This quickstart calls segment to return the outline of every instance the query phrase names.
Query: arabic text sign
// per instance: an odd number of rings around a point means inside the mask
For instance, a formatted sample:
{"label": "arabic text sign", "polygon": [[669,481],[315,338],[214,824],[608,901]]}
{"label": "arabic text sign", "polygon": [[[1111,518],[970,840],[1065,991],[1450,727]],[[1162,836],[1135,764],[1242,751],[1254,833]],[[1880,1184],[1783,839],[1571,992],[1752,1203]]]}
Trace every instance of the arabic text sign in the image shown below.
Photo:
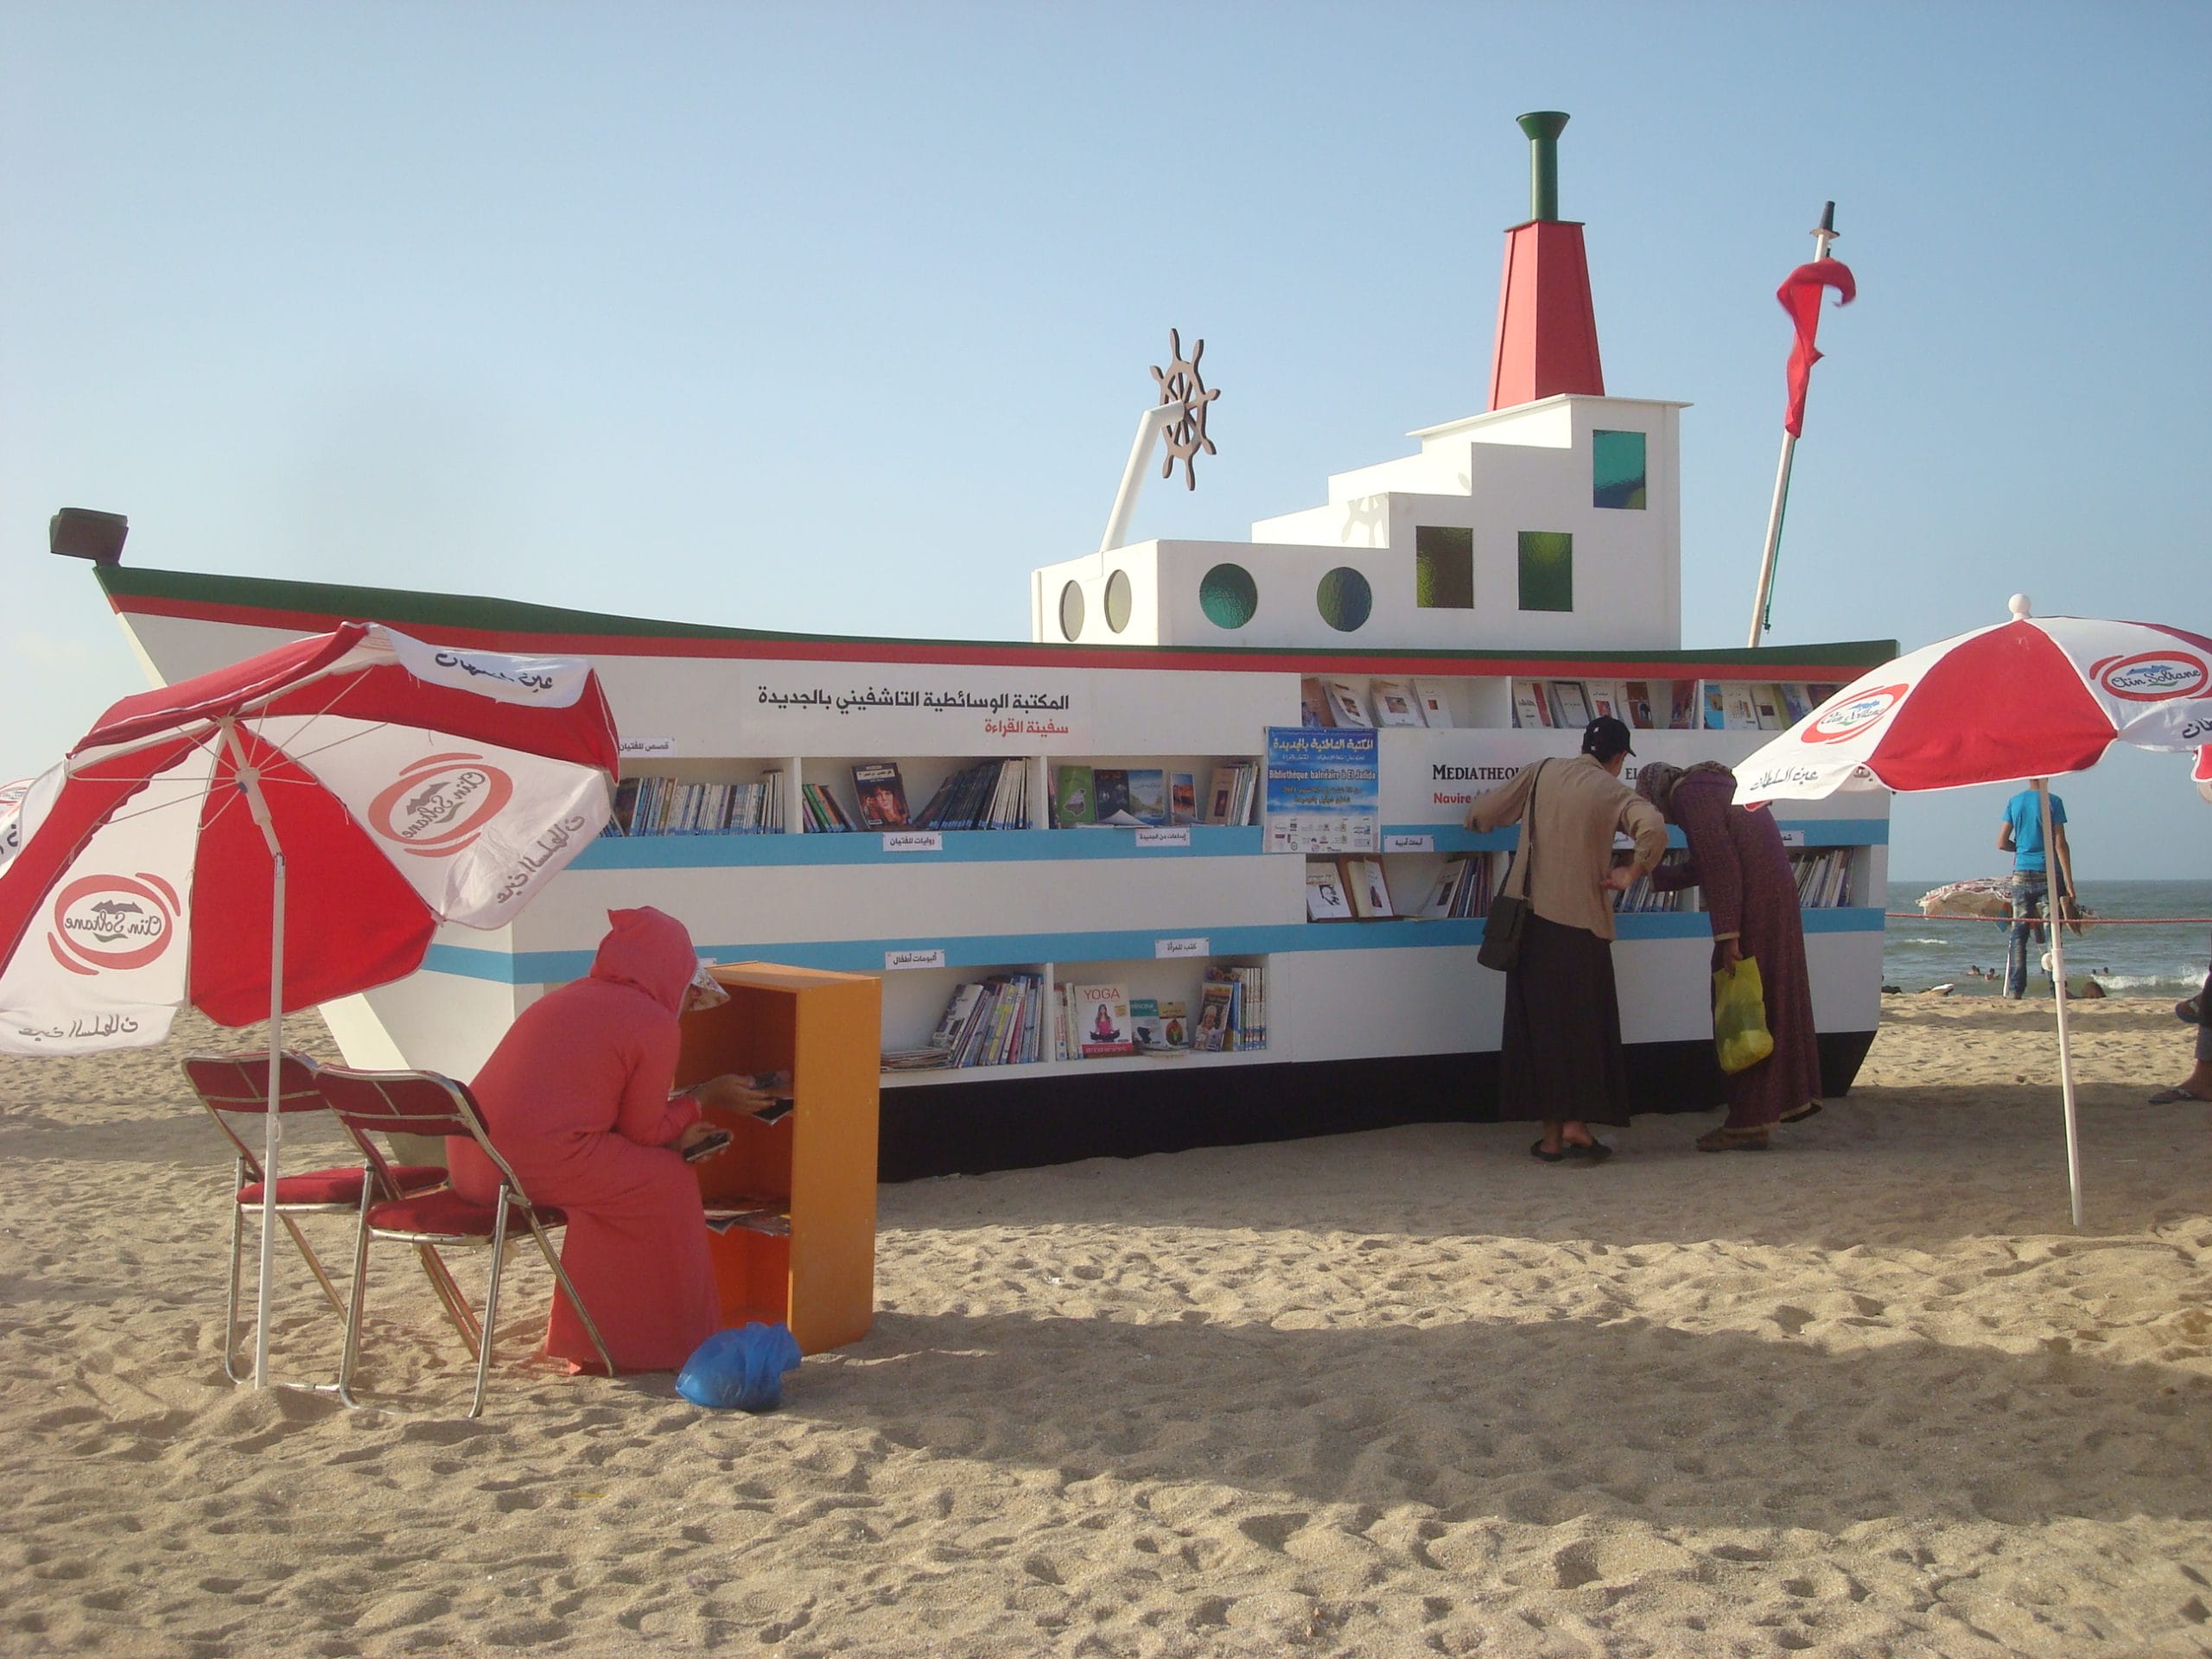
{"label": "arabic text sign", "polygon": [[1379,840],[1378,747],[1374,729],[1268,728],[1264,848],[1270,852],[1376,852]]}
{"label": "arabic text sign", "polygon": [[1013,754],[1081,752],[1090,742],[1090,690],[1083,676],[1047,670],[988,665],[798,662],[763,665],[741,685],[736,714],[742,733],[767,745],[764,752],[786,753],[824,743],[846,753]]}

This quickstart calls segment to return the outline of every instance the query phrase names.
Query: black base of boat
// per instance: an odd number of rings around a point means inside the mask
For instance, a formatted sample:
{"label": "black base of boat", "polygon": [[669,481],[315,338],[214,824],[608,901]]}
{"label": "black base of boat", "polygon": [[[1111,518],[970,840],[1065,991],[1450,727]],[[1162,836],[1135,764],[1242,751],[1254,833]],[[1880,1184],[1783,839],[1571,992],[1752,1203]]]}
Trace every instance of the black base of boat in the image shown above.
{"label": "black base of boat", "polygon": [[[1050,1165],[1096,1157],[1122,1157],[1369,1130],[1418,1122],[1498,1121],[1496,1052],[1223,1067],[1168,1059],[1149,1062],[1147,1069],[1017,1080],[996,1071],[989,1081],[887,1090],[882,1096],[879,1168],[881,1179],[893,1181]],[[1709,1039],[1630,1046],[1627,1052],[1630,1082],[1638,1112],[1699,1112],[1720,1104],[1720,1075]],[[1870,1031],[1824,1033],[1819,1039],[1824,1096],[1833,1099],[1847,1093],[1874,1038]]]}

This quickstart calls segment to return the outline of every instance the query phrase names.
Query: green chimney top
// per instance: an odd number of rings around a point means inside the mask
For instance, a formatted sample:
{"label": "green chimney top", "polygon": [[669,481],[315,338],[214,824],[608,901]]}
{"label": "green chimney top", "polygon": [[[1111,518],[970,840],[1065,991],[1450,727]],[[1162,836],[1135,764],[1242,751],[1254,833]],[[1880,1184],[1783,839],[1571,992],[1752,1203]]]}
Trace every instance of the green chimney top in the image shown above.
{"label": "green chimney top", "polygon": [[1531,142],[1531,220],[1553,222],[1558,219],[1557,138],[1571,118],[1567,113],[1556,111],[1535,111],[1517,117],[1517,124]]}

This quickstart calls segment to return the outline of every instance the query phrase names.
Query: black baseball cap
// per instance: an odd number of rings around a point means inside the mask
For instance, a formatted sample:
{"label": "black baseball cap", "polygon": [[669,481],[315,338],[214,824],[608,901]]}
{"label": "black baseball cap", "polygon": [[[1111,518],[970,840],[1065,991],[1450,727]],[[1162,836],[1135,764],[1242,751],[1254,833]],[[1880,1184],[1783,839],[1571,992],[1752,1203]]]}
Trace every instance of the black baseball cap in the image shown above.
{"label": "black baseball cap", "polygon": [[1633,754],[1629,726],[1618,719],[1609,715],[1600,715],[1590,721],[1584,730],[1580,751],[1604,761],[1621,753]]}

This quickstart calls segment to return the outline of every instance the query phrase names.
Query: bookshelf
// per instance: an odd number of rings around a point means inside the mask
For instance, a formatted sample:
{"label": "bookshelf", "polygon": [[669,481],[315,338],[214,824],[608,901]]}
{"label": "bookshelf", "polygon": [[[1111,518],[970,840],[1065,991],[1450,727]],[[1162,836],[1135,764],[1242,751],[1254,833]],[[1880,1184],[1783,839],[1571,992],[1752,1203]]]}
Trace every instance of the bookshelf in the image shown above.
{"label": "bookshelf", "polygon": [[711,1110],[707,1116],[733,1131],[730,1149],[695,1167],[710,1217],[744,1217],[718,1229],[710,1240],[725,1323],[785,1322],[809,1354],[858,1339],[872,1325],[878,1121],[877,1046],[880,1027],[880,987],[871,976],[747,962],[713,969],[730,1001],[684,1015],[677,1081],[679,1087],[727,1072],[790,1071],[793,1110],[774,1122]]}

